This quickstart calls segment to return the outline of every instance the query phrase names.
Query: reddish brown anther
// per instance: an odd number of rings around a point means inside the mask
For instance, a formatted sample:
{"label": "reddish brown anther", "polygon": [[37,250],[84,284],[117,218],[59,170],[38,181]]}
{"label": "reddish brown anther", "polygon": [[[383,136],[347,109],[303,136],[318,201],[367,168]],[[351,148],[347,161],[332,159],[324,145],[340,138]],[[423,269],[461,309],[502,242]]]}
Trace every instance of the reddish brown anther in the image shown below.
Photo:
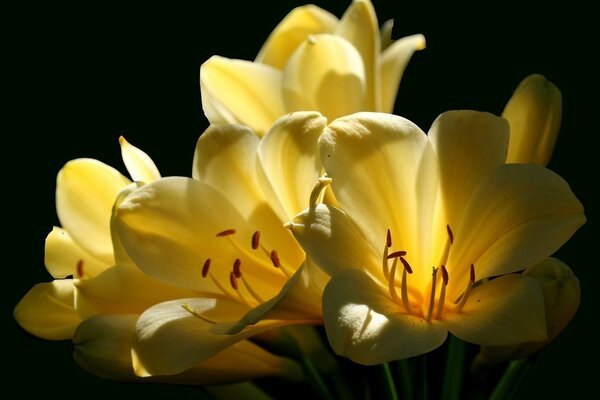
{"label": "reddish brown anther", "polygon": [[397,257],[401,257],[406,255],[408,253],[405,251],[397,251],[392,253],[387,256],[387,259],[393,259]]}
{"label": "reddish brown anther", "polygon": [[447,286],[449,279],[447,270],[444,265],[441,266],[442,278],[445,286],[446,284]]}
{"label": "reddish brown anther", "polygon": [[251,242],[252,248],[253,249],[255,250],[258,249],[259,245],[260,237],[260,232],[258,231],[256,231],[252,236]]}
{"label": "reddish brown anther", "polygon": [[470,280],[472,284],[475,282],[475,271],[474,266],[475,265],[471,264],[470,269]]}
{"label": "reddish brown anther", "polygon": [[273,265],[277,268],[279,268],[281,264],[280,265],[280,260],[278,254],[275,250],[272,250],[270,254],[270,257]]}
{"label": "reddish brown anther", "polygon": [[233,289],[238,290],[238,285],[236,277],[233,271],[231,271],[229,276],[230,282],[231,285]]}
{"label": "reddish brown anther", "polygon": [[222,237],[232,235],[236,233],[236,230],[234,229],[228,229],[223,231],[222,231],[216,234],[217,237]]}
{"label": "reddish brown anther", "polygon": [[407,273],[412,274],[413,272],[411,267],[409,263],[402,257],[400,257],[400,260],[404,267]]}
{"label": "reddish brown anther", "polygon": [[454,238],[453,233],[449,225],[446,226],[448,235],[450,242],[450,244],[453,244]]}
{"label": "reddish brown anther", "polygon": [[77,263],[76,269],[78,277],[82,277],[84,274],[84,262],[81,258]]}
{"label": "reddish brown anther", "polygon": [[232,271],[236,279],[237,278],[241,278],[242,275],[241,270],[241,261],[238,257],[237,259],[235,259],[233,266],[233,271]]}
{"label": "reddish brown anther", "polygon": [[390,230],[389,228],[387,229],[386,244],[388,248],[392,247],[392,239]]}
{"label": "reddish brown anther", "polygon": [[211,259],[209,257],[204,263],[202,269],[202,277],[204,278],[208,275],[211,263]]}

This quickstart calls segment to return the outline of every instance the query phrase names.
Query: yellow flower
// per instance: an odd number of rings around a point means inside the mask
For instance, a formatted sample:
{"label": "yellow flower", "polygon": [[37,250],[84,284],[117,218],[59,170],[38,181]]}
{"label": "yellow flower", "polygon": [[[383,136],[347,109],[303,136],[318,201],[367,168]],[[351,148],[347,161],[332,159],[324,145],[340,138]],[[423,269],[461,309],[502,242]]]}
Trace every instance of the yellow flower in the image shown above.
{"label": "yellow flower", "polygon": [[148,275],[194,293],[150,308],[142,314],[137,324],[137,332],[133,350],[136,374],[143,376],[179,373],[241,340],[264,331],[291,324],[321,322],[321,292],[324,285],[318,270],[309,275],[307,271],[314,268],[283,223],[306,207],[322,169],[316,141],[326,125],[326,119],[315,111],[291,114],[278,120],[261,141],[250,128],[239,125],[212,125],[198,140],[194,160],[193,179],[178,177],[164,178],[135,191],[124,200],[116,211],[116,228],[130,257]]}
{"label": "yellow flower", "polygon": [[202,65],[200,75],[203,111],[211,123],[239,123],[250,126],[260,137],[268,130],[275,120],[289,112],[314,110],[319,112],[330,120],[359,111],[392,111],[401,77],[413,53],[425,47],[425,39],[421,34],[406,37],[391,43],[392,21],[388,21],[379,33],[377,18],[370,0],[354,0],[341,20],[321,8],[311,5],[299,7],[290,12],[269,36],[254,62],[230,59],[214,56]]}
{"label": "yellow flower", "polygon": [[323,294],[324,321],[330,343],[336,352],[362,364],[375,364],[425,353],[441,345],[449,331],[463,340],[483,345],[498,346],[546,339],[543,296],[539,285],[529,276],[512,273],[544,260],[567,240],[585,220],[582,207],[565,181],[552,172],[538,165],[505,164],[508,147],[508,125],[504,119],[473,111],[455,111],[442,114],[434,123],[427,136],[415,125],[401,117],[372,113],[361,113],[336,120],[326,129],[319,142],[321,157],[328,175],[333,179],[332,188],[343,210],[322,204],[308,208],[288,225],[309,256],[332,277]]}
{"label": "yellow flower", "polygon": [[[24,329],[41,338],[56,340],[73,338],[75,345],[74,359],[82,368],[101,377],[125,381],[143,381],[134,374],[131,352],[136,320],[145,309],[160,302],[180,297],[190,296],[193,292],[171,286],[148,277],[135,266],[123,250],[118,237],[111,229],[113,204],[117,204],[142,183],[133,184],[113,168],[93,159],[81,159],[68,162],[58,175],[56,198],[58,215],[63,228],[55,227],[46,240],[46,267],[56,280],[50,283],[41,283],[33,287],[15,308],[14,317]],[[170,377],[155,377],[152,381],[192,384],[211,384],[236,381],[269,375],[299,376],[299,368],[294,362],[271,354],[247,340],[202,363],[196,363],[188,372]],[[151,182],[161,177],[150,157],[121,138],[120,142],[124,162],[132,178],[138,182]]]}

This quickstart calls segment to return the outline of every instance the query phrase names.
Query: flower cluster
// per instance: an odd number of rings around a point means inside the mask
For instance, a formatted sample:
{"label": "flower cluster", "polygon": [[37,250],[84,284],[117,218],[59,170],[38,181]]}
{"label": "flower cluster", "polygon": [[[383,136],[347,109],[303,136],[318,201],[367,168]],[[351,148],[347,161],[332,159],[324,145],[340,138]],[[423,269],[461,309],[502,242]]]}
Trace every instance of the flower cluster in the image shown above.
{"label": "flower cluster", "polygon": [[[568,324],[579,304],[579,283],[567,265],[551,256],[586,222],[582,206],[563,179],[547,168],[559,129],[562,108],[560,91],[541,75],[530,75],[519,85],[500,116],[466,109],[441,113],[426,134],[410,120],[391,114],[402,75],[412,55],[426,46],[421,34],[391,41],[392,23],[388,20],[381,29],[369,0],[354,0],[341,19],[312,4],[292,10],[273,31],[253,62],[213,56],[201,66],[200,77],[203,110],[211,125],[197,141],[191,177],[162,177],[150,156],[120,137],[121,152],[131,180],[106,164],[92,159],[77,159],[66,164],[57,176],[56,209],[62,227],[54,227],[45,242],[45,264],[54,281],[35,285],[15,307],[15,319],[26,331],[46,340],[73,339],[76,363],[93,374],[112,380],[206,385],[239,382],[272,375],[293,380],[305,379],[307,362],[326,372],[336,361],[312,326],[323,325],[331,351],[361,365],[375,365],[428,353],[444,343],[449,333],[461,340],[482,346],[474,365],[490,364],[526,357],[542,348]],[[290,339],[296,351],[278,351]]]}

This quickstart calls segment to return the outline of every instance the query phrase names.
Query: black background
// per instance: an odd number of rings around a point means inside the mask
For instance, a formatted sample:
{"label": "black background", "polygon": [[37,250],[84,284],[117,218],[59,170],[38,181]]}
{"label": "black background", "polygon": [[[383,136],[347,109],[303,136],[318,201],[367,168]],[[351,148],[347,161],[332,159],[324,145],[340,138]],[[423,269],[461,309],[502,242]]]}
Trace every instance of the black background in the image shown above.
{"label": "black background", "polygon": [[[25,398],[41,389],[64,398],[95,397],[114,394],[142,396],[162,393],[179,399],[198,398],[194,388],[122,384],[100,380],[80,370],[71,359],[71,342],[45,342],[25,334],[12,319],[12,308],[34,283],[51,280],[43,266],[43,241],[52,226],[58,224],[54,207],[55,174],[70,158],[95,157],[124,171],[117,139],[121,134],[153,157],[163,175],[189,175],[195,142],[207,125],[201,109],[198,80],[199,65],[213,54],[252,60],[271,30],[299,1],[276,2],[260,0],[238,2],[225,1],[185,5],[35,5],[7,11],[3,55],[5,71],[5,128],[2,136],[5,228],[4,253],[5,284],[2,307],[5,354],[3,361],[9,375],[3,381]],[[427,37],[427,49],[414,55],[401,85],[395,112],[418,123],[425,131],[438,114],[449,109],[469,108],[499,113],[521,79],[532,72],[541,73],[558,85],[563,95],[563,126],[550,168],[565,177],[586,208],[588,222],[558,254],[580,276],[583,304],[572,323],[543,353],[518,398],[524,399],[542,395],[582,397],[596,388],[594,373],[598,342],[594,327],[599,295],[595,286],[599,278],[595,242],[597,199],[592,191],[597,181],[597,77],[591,58],[597,47],[597,21],[592,21],[591,12],[575,2],[528,4],[509,3],[449,4],[439,6],[400,1],[374,1],[380,21],[395,18],[394,38],[420,32]],[[339,17],[348,5],[346,1],[316,1]]]}

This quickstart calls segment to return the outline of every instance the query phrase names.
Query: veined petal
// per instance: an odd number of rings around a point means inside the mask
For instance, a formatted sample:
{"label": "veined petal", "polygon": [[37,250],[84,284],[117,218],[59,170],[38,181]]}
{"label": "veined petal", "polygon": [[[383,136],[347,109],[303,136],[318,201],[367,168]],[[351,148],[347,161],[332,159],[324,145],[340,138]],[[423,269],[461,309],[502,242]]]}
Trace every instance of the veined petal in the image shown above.
{"label": "veined petal", "polygon": [[[404,37],[391,43],[383,52],[381,56],[381,104],[378,110],[389,113],[393,112],[398,89],[404,72],[414,52],[425,49],[426,45],[425,37],[419,33],[411,36]],[[389,33],[391,36],[391,26]]]}
{"label": "veined petal", "polygon": [[533,74],[524,79],[519,85],[503,111],[502,116],[508,120],[510,127],[510,138],[507,162],[512,163],[534,163],[546,166],[550,160],[559,131],[562,113],[562,97],[558,88],[541,75]]}
{"label": "veined petal", "polygon": [[202,106],[206,116],[211,123],[239,123],[249,126],[260,136],[264,134],[276,119],[285,114],[285,109],[282,97],[281,78],[281,71],[267,65],[240,60],[229,59],[217,56],[213,56],[201,66],[200,77],[200,82],[202,98]]}
{"label": "veined petal", "polygon": [[[435,207],[437,167],[426,135],[412,122],[394,115],[375,113],[360,113],[339,119],[329,125],[319,140],[321,156],[327,174],[333,179],[332,188],[340,205],[378,254],[383,254],[387,229],[391,230],[394,243],[409,251],[420,248],[421,244],[417,238],[422,238],[420,231],[431,217],[427,215]],[[411,264],[419,265],[418,260],[411,259]],[[414,251],[412,255],[418,258],[418,252]]]}
{"label": "veined petal", "polygon": [[[469,264],[474,264],[478,281],[484,278],[518,271],[541,261],[557,250],[585,221],[582,205],[576,198],[565,181],[556,174],[538,165],[526,164],[506,164],[495,170],[479,186],[468,203],[462,223],[455,232],[455,241],[448,264],[452,269],[448,271],[452,275],[456,268],[459,276],[468,277]],[[466,281],[453,285],[451,281],[449,288],[464,289]]]}
{"label": "veined petal", "polygon": [[[251,256],[251,239],[256,227],[247,226],[246,220],[224,196],[207,184],[189,178],[171,177],[158,180],[135,191],[122,202],[117,210],[114,225],[128,254],[138,267],[152,277],[180,287],[223,294],[222,290],[213,283],[212,279],[202,277],[203,264],[210,258],[210,271],[216,279],[229,289],[229,274],[235,259],[240,259],[244,273],[253,283],[253,288],[265,297],[276,295],[284,281],[283,274],[268,263],[258,263],[255,256]],[[235,232],[231,237],[218,237],[217,234],[234,228]],[[240,252],[239,248],[248,248],[247,252]]]}
{"label": "veined petal", "polygon": [[132,351],[134,370],[138,376],[163,375],[171,375],[183,372],[248,337],[278,327],[288,325],[290,322],[269,321],[249,328],[236,335],[223,335],[211,333],[213,325],[194,315],[181,306],[187,307],[195,313],[214,320],[235,320],[248,311],[247,307],[237,302],[213,298],[194,298],[177,300],[159,304],[149,309],[141,315],[137,323],[136,332]]}
{"label": "veined petal", "polygon": [[255,62],[270,65],[278,69],[283,70],[290,56],[303,41],[311,34],[329,33],[333,33],[339,22],[337,18],[327,11],[315,5],[311,4],[294,8],[277,26],[270,35],[256,57]]}
{"label": "veined petal", "polygon": [[64,279],[51,282],[37,284],[23,297],[14,309],[14,317],[21,327],[31,334],[47,340],[59,340],[70,339],[80,321],[79,317],[74,308],[73,279]]}
{"label": "veined petal", "polygon": [[445,112],[435,120],[428,134],[439,160],[440,177],[443,200],[446,214],[445,220],[439,226],[449,224],[452,229],[456,229],[465,209],[467,203],[479,183],[492,171],[505,163],[507,153],[509,134],[507,121],[488,113],[466,110]]}
{"label": "veined petal", "polygon": [[81,261],[84,269],[84,273],[85,277],[91,277],[95,276],[110,266],[110,265],[98,259],[86,251],[74,241],[67,231],[58,227],[53,227],[52,231],[47,235],[45,243],[45,266],[49,273],[55,278],[64,278],[70,275],[78,275],[77,267]]}
{"label": "veined petal", "polygon": [[440,346],[446,339],[447,331],[444,325],[435,321],[428,322],[422,318],[400,313],[402,307],[392,302],[389,295],[362,271],[350,269],[341,272],[332,278],[323,295],[323,306],[326,332],[330,343],[336,353],[364,365],[373,365],[426,353]]}
{"label": "veined petal", "polygon": [[78,159],[69,162],[62,168],[57,177],[56,200],[57,213],[63,227],[71,236],[77,244],[103,262],[110,265],[114,263],[113,251],[110,232],[110,221],[113,204],[120,190],[131,182],[116,170],[105,164],[93,159]]}
{"label": "veined petal", "polygon": [[278,199],[285,213],[282,220],[288,220],[308,206],[310,195],[321,173],[322,167],[319,155],[317,141],[327,124],[327,120],[317,112],[298,112],[285,116],[277,121],[260,143],[258,150],[258,158],[260,162],[261,171],[266,180],[261,181],[265,193],[270,200]]}
{"label": "veined petal", "polygon": [[337,36],[326,34],[320,34],[311,36],[299,46],[291,57],[283,72],[283,95],[285,104],[288,111],[318,111],[330,120],[360,111],[364,109],[365,83],[365,75],[363,62],[359,53],[347,40]]}
{"label": "veined petal", "polygon": [[377,18],[372,4],[370,0],[354,0],[348,8],[340,21],[335,33],[339,36],[349,41],[358,51],[364,63],[365,77],[365,98],[363,111],[377,111],[381,110],[381,96],[380,92],[381,88],[381,72],[379,68],[381,48],[380,37]]}
{"label": "veined petal", "polygon": [[348,216],[342,211],[334,207],[323,204],[319,204],[312,208],[305,210],[295,217],[289,228],[295,237],[315,263],[329,275],[333,276],[345,269],[363,269],[375,276],[381,276],[381,259],[357,230]]}
{"label": "veined petal", "polygon": [[155,376],[142,378],[134,374],[131,352],[138,315],[122,314],[120,315],[104,315],[93,317],[83,322],[77,330],[74,340],[75,347],[74,358],[78,365],[94,375],[113,380],[133,382],[162,382],[174,384],[204,385],[226,383],[272,375],[297,376],[299,367],[290,360],[272,355],[250,342],[243,341],[180,374],[169,376]]}
{"label": "veined petal", "polygon": [[469,298],[460,312],[444,314],[450,332],[463,340],[473,343],[488,346],[503,346],[516,344],[528,341],[538,341],[546,339],[546,333],[544,301],[541,289],[534,279],[520,275],[506,275],[484,283],[474,288],[470,293]]}
{"label": "veined petal", "polygon": [[138,148],[132,145],[122,136],[120,136],[119,141],[121,148],[122,159],[133,181],[140,181],[145,183],[149,183],[161,177],[161,176],[153,160],[144,152]]}

